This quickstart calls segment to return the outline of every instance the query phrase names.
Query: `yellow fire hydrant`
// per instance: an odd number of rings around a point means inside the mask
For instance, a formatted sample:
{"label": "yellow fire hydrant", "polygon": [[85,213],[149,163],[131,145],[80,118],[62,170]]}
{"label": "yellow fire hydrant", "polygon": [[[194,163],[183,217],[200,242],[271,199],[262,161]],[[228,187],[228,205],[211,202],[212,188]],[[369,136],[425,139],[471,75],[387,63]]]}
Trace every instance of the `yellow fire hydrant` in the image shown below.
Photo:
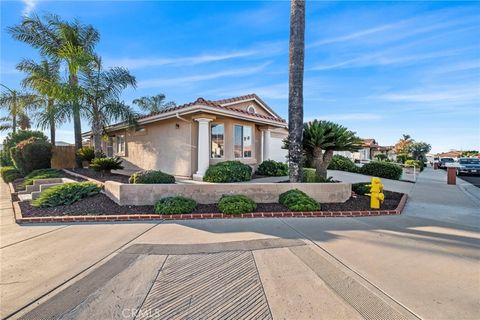
{"label": "yellow fire hydrant", "polygon": [[365,195],[369,195],[371,199],[370,206],[373,209],[378,209],[380,208],[380,204],[384,201],[385,197],[383,192],[383,188],[384,186],[381,181],[380,178],[375,177],[371,177],[371,184],[367,185],[370,189],[370,193]]}

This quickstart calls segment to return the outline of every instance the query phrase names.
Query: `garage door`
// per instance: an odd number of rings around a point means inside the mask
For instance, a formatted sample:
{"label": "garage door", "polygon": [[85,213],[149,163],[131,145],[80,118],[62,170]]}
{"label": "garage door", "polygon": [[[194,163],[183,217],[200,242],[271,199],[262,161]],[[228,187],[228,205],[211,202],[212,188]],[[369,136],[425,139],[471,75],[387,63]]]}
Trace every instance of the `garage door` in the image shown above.
{"label": "garage door", "polygon": [[283,139],[285,138],[271,137],[270,142],[270,159],[273,160],[282,162],[286,162],[287,160],[287,150],[283,149],[282,150],[283,143]]}

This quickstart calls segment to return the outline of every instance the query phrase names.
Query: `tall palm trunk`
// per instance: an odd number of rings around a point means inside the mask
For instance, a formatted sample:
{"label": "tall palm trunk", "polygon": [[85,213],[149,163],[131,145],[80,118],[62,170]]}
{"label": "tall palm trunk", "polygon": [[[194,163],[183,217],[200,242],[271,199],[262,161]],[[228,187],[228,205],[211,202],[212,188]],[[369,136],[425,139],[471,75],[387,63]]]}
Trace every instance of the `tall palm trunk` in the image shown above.
{"label": "tall palm trunk", "polygon": [[54,114],[52,109],[53,109],[54,100],[52,98],[48,98],[47,113],[48,111],[49,117],[49,122],[50,136],[50,140],[52,145],[55,146],[56,134],[55,121]]}
{"label": "tall palm trunk", "polygon": [[304,66],[304,53],[305,47],[304,43],[305,27],[305,0],[291,0],[290,33],[289,56],[289,150],[289,168],[290,182],[301,182],[302,178],[302,168],[303,148],[302,144],[303,132],[303,88]]}
{"label": "tall palm trunk", "polygon": [[[79,102],[77,98],[73,101],[73,118],[74,132],[74,136],[75,146],[76,150],[82,148],[82,137],[81,126],[80,107]],[[76,88],[78,87],[78,78],[76,74],[74,73],[70,73],[69,80],[70,85],[71,85]],[[77,166],[77,167],[81,167],[81,162],[78,158],[76,162]]]}
{"label": "tall palm trunk", "polygon": [[100,120],[99,109],[98,111],[98,106],[94,104],[92,107],[93,115],[92,126],[93,144],[95,155],[95,157],[99,157],[102,153],[101,139],[102,133],[102,124]]}
{"label": "tall palm trunk", "polygon": [[13,92],[13,103],[11,115],[12,117],[12,126],[13,134],[17,133],[16,132],[17,126],[17,97],[15,92]]}

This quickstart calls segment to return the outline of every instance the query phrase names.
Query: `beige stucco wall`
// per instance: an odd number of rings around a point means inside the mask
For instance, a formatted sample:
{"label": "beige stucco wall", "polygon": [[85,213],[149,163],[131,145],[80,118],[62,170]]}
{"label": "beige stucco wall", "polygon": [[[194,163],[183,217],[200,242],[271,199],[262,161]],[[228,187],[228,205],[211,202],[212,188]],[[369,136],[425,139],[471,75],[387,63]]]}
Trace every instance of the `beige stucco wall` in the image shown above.
{"label": "beige stucco wall", "polygon": [[105,182],[105,192],[112,200],[121,205],[152,205],[161,198],[172,196],[182,196],[191,198],[199,203],[206,204],[218,202],[222,195],[231,195],[240,194],[245,195],[258,203],[269,203],[278,202],[279,194],[295,188],[303,191],[313,198],[321,203],[342,203],[348,200],[351,195],[351,184],[347,183],[260,183],[256,184],[244,183],[216,184],[217,183],[205,184],[122,184],[118,182],[110,181]]}
{"label": "beige stucco wall", "polygon": [[[173,119],[156,123],[143,125],[147,132],[136,132],[133,130],[126,130],[126,150],[124,157],[123,155],[125,169],[132,169],[159,170],[173,175],[182,176],[191,176],[192,174],[192,124],[178,119]],[[124,130],[123,131],[112,132],[108,135],[122,134]]]}

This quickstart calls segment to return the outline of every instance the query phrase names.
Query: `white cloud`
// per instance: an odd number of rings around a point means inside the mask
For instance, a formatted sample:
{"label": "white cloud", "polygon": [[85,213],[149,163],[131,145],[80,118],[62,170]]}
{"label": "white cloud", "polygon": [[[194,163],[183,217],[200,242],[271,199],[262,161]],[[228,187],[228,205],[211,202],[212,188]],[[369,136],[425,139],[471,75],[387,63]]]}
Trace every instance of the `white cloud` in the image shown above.
{"label": "white cloud", "polygon": [[288,43],[281,41],[274,41],[254,44],[251,48],[242,50],[226,51],[216,50],[215,53],[208,53],[190,56],[178,57],[173,58],[169,57],[142,57],[120,58],[105,58],[104,60],[106,67],[121,66],[131,69],[136,69],[149,68],[168,65],[173,66],[198,65],[200,64],[230,60],[241,58],[261,58],[273,56],[283,52],[288,49]]}
{"label": "white cloud", "polygon": [[440,88],[433,90],[429,89],[423,90],[408,91],[388,93],[377,96],[377,98],[388,101],[397,102],[428,103],[433,103],[444,104],[447,102],[453,102],[458,103],[462,102],[480,100],[480,94],[477,85],[475,85],[471,88],[448,89]]}
{"label": "white cloud", "polygon": [[226,60],[251,56],[258,52],[251,50],[239,51],[221,54],[205,54],[196,56],[173,58],[160,58],[156,57],[144,58],[134,58],[112,59],[106,59],[106,66],[110,67],[113,66],[122,66],[131,69],[137,69],[154,67],[168,65],[195,65],[205,63],[221,61]]}
{"label": "white cloud", "polygon": [[182,77],[174,78],[156,78],[139,81],[138,88],[150,88],[164,86],[179,86],[192,83],[209,80],[228,77],[239,77],[258,73],[264,69],[271,62],[268,62],[261,65],[250,67],[234,69],[229,69],[216,72],[212,73],[207,73]]}
{"label": "white cloud", "polygon": [[22,15],[25,16],[29,16],[30,14],[35,8],[38,1],[36,0],[22,0],[25,5],[24,10],[23,8]]}
{"label": "white cloud", "polygon": [[392,28],[396,25],[392,24],[388,24],[386,25],[380,26],[351,33],[346,35],[340,36],[333,38],[329,38],[322,40],[317,41],[312,43],[312,44],[307,45],[307,48],[316,47],[327,44],[335,43],[339,42],[343,42],[360,38],[370,35],[385,31]]}
{"label": "white cloud", "polygon": [[312,117],[307,117],[306,116],[305,121],[311,121],[315,119],[327,120],[334,121],[372,121],[379,120],[384,118],[383,115],[376,113],[345,113],[343,114],[328,114],[320,115]]}

